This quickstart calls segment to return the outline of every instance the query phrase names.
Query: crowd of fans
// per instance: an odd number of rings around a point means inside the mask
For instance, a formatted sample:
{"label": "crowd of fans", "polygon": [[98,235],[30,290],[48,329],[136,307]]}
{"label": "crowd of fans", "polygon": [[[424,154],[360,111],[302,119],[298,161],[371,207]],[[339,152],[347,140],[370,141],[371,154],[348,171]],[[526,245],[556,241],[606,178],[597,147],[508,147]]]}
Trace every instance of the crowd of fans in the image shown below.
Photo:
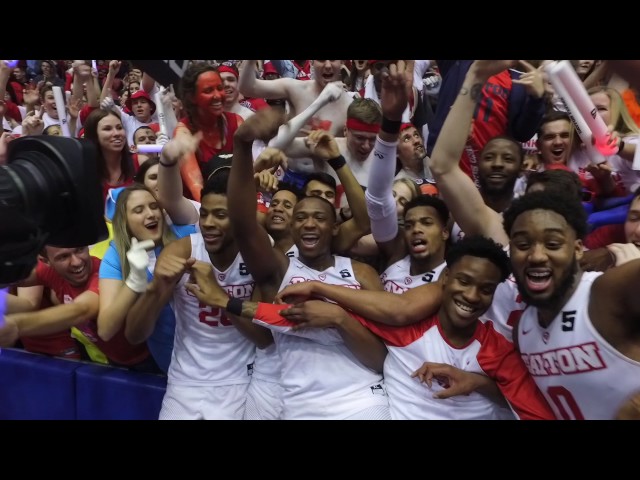
{"label": "crowd of fans", "polygon": [[639,418],[640,362],[638,335],[640,263],[640,171],[634,162],[640,129],[640,107],[634,81],[618,75],[608,60],[570,61],[609,131],[608,143],[617,152],[596,163],[546,74],[550,60],[192,60],[178,85],[162,85],[128,60],[20,60],[15,67],[0,60],[0,166],[8,162],[7,147],[14,138],[32,135],[69,136],[93,143],[109,239],[79,248],[45,246],[31,275],[10,288],[0,346],[168,376],[160,419],[594,419]]}

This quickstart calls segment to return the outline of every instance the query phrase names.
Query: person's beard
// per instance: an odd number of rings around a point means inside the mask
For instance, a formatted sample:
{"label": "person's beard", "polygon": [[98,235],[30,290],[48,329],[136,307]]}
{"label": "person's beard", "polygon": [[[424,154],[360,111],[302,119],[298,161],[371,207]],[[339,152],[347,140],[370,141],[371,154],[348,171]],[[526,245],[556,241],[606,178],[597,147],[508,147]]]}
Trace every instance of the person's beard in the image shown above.
{"label": "person's beard", "polygon": [[554,308],[559,302],[563,301],[566,294],[573,286],[576,275],[579,270],[579,265],[577,260],[574,255],[573,261],[564,278],[562,278],[559,284],[551,296],[546,299],[536,299],[531,297],[526,289],[526,279],[520,279],[518,276],[514,275],[518,289],[524,303],[539,308]]}
{"label": "person's beard", "polygon": [[485,178],[481,175],[479,175],[478,178],[482,193],[488,195],[492,197],[512,196],[517,178],[515,176],[500,188],[493,188],[487,183]]}

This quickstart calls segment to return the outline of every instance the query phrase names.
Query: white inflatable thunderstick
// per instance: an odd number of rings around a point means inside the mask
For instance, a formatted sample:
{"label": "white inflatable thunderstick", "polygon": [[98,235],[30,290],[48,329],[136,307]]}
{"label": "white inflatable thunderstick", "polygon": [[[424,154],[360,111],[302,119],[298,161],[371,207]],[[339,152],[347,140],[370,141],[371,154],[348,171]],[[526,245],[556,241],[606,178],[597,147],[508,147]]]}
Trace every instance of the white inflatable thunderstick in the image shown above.
{"label": "white inflatable thunderstick", "polygon": [[332,82],[327,84],[318,97],[302,112],[279,128],[278,133],[268,144],[269,147],[277,148],[283,150],[291,143],[298,133],[311,119],[320,109],[332,102],[338,100],[344,91],[342,86],[342,82]]}
{"label": "white inflatable thunderstick", "polygon": [[592,132],[584,118],[569,93],[564,84],[554,72],[555,64],[549,64],[546,68],[551,83],[556,93],[563,103],[569,116],[574,124],[576,130],[586,149],[586,151],[592,163],[597,164],[603,163],[605,159],[603,155],[592,143]]}
{"label": "white inflatable thunderstick", "polygon": [[563,60],[548,65],[546,69],[550,80],[555,89],[557,83],[561,83],[566,93],[566,97],[570,98],[577,111],[572,110],[572,114],[579,113],[588,127],[595,141],[595,145],[599,152],[606,156],[612,155],[617,152],[617,146],[612,146],[607,143],[610,137],[607,126],[603,120],[580,79],[568,60]]}
{"label": "white inflatable thunderstick", "polygon": [[59,119],[63,136],[67,137],[71,137],[71,136],[67,120],[66,108],[62,91],[61,87],[57,86],[53,86],[52,89]]}
{"label": "white inflatable thunderstick", "polygon": [[160,132],[168,137],[170,136],[168,132],[166,118],[164,108],[162,101],[162,96],[160,91],[155,93],[154,98],[156,106],[156,110],[158,117],[160,129]]}

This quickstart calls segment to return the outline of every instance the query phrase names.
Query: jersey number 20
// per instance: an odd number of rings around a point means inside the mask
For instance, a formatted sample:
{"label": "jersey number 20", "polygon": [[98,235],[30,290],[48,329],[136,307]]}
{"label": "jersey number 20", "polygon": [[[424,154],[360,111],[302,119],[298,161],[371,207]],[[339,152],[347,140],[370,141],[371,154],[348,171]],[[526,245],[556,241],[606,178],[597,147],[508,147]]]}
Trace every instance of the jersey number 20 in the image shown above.
{"label": "jersey number 20", "polygon": [[223,310],[201,303],[200,304],[199,319],[201,323],[204,323],[212,327],[223,326],[228,326],[232,325],[231,321],[227,318],[225,313]]}

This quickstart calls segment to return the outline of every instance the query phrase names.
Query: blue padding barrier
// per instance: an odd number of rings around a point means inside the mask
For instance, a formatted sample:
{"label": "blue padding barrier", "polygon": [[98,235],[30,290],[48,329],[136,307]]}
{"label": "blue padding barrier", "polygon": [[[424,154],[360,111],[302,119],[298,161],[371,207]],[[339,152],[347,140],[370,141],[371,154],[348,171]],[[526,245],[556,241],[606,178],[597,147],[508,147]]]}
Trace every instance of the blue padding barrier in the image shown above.
{"label": "blue padding barrier", "polygon": [[87,365],[79,368],[76,372],[76,391],[77,419],[82,420],[157,420],[158,418],[166,386],[166,378],[154,375],[139,373],[111,367],[92,365]]}
{"label": "blue padding barrier", "polygon": [[0,420],[19,420],[23,419],[34,420],[72,420],[76,418],[75,372],[83,363],[48,357],[31,353],[18,349],[3,349],[0,353]]}
{"label": "blue padding barrier", "polygon": [[628,195],[624,197],[615,197],[607,198],[598,205],[598,208],[593,204],[589,202],[583,202],[583,206],[588,216],[588,221],[589,231],[592,231],[599,227],[607,225],[621,224],[625,223],[629,208],[634,195]]}
{"label": "blue padding barrier", "polygon": [[606,210],[615,208],[619,206],[624,205],[629,206],[635,194],[631,194],[623,197],[612,197],[604,199],[602,203],[597,210]]}
{"label": "blue padding barrier", "polygon": [[601,226],[615,224],[624,224],[626,220],[630,206],[629,204],[625,204],[606,210],[598,211],[593,213],[588,216],[588,222],[590,231]]}
{"label": "blue padding barrier", "polygon": [[166,387],[166,377],[135,372],[115,367],[101,366],[79,361],[59,359],[32,353],[19,349],[1,349],[0,354],[0,420],[75,420],[157,420]]}

